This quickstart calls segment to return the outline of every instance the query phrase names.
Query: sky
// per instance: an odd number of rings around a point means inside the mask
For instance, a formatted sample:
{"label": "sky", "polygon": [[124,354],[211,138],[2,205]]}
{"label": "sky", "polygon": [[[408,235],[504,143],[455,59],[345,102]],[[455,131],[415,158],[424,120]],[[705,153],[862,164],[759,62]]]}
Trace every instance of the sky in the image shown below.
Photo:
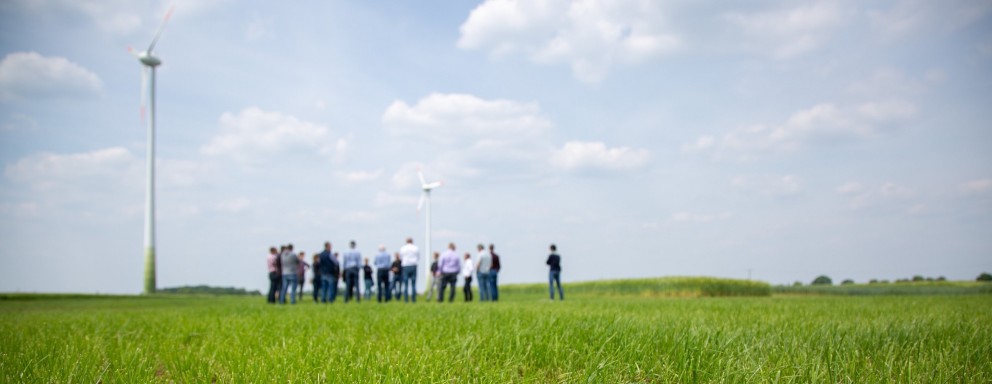
{"label": "sky", "polygon": [[409,235],[423,249],[426,233],[417,170],[445,184],[432,193],[433,250],[454,242],[460,252],[473,251],[477,243],[494,243],[502,259],[501,283],[546,282],[548,245],[558,244],[565,281],[694,275],[757,279],[775,284],[808,283],[821,273],[839,280],[899,279],[919,275],[969,281],[992,266],[992,1],[809,1],[502,0],[417,2],[251,1],[10,0],[0,4],[0,292],[140,293],[143,283],[146,128],[140,115],[142,66],[126,49],[145,50],[170,7],[175,9],[154,51],[163,62],[157,72],[157,286],[208,285],[264,290],[267,286],[265,259],[269,246],[291,243],[309,255],[329,240],[338,251],[353,239],[366,257],[381,243],[394,252]]}

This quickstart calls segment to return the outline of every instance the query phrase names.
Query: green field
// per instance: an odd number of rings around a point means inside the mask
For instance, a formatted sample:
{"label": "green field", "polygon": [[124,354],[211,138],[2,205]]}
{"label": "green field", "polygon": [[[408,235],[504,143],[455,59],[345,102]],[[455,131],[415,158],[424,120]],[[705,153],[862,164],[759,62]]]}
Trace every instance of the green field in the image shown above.
{"label": "green field", "polygon": [[532,286],[507,287],[498,303],[375,303],[318,305],[306,300],[294,306],[270,306],[260,297],[190,296],[110,297],[5,295],[0,298],[0,382],[435,382],[605,382],[992,382],[992,294],[843,296],[804,295],[740,297],[692,297],[643,294],[652,289],[616,288],[618,283],[602,286],[602,292],[566,285],[566,302],[551,302]]}

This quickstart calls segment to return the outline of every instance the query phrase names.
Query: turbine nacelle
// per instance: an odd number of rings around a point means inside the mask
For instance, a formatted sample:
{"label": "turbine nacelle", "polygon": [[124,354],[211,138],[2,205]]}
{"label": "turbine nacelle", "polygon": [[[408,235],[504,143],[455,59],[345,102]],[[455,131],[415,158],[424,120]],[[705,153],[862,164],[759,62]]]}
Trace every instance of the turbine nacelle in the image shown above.
{"label": "turbine nacelle", "polygon": [[141,63],[149,67],[155,67],[161,64],[161,60],[157,57],[153,56],[148,52],[142,52],[137,55],[137,57]]}

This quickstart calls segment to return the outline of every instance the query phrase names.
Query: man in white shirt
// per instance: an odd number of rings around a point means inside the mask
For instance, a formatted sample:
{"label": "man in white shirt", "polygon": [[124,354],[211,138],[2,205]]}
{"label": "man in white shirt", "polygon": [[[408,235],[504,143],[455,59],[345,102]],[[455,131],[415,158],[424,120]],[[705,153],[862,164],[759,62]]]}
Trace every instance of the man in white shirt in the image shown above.
{"label": "man in white shirt", "polygon": [[399,251],[401,256],[401,288],[404,302],[408,302],[412,299],[415,304],[417,295],[416,288],[417,265],[419,261],[419,248],[413,244],[413,239],[408,237],[406,240],[406,244],[401,247]]}

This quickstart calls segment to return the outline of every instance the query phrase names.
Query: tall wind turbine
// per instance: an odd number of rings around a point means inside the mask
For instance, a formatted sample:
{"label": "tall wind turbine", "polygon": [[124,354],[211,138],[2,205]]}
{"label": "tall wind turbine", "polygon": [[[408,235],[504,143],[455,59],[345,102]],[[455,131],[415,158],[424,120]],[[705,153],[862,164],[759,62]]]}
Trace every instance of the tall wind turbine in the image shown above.
{"label": "tall wind turbine", "polygon": [[[433,256],[431,249],[431,231],[430,194],[433,189],[441,186],[444,182],[440,181],[436,181],[431,183],[426,182],[422,172],[418,170],[418,175],[420,180],[423,193],[418,204],[418,213],[426,202],[426,229],[425,256],[421,259],[424,259],[428,266]],[[426,285],[430,280],[430,269],[429,267],[425,269],[426,279],[424,279]],[[428,287],[424,289],[430,289]]]}
{"label": "tall wind turbine", "polygon": [[136,57],[143,66],[142,79],[142,92],[141,115],[143,120],[145,118],[146,96],[148,105],[147,160],[147,176],[145,222],[144,242],[145,250],[145,263],[144,294],[150,294],[156,292],[155,229],[155,169],[154,165],[155,157],[155,99],[156,67],[161,64],[161,60],[153,55],[153,50],[174,9],[170,8],[166,14],[160,26],[154,36],[147,50],[142,52],[136,52],[133,48],[129,48],[129,52]]}

